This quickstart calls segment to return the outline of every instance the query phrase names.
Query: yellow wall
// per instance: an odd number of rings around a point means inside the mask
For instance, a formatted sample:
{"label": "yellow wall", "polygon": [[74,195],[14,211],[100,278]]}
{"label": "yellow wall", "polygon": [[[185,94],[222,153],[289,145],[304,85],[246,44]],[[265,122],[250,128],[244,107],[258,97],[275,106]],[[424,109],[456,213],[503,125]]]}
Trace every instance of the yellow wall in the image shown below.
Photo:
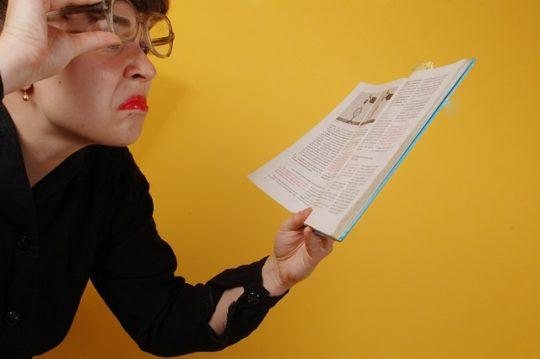
{"label": "yellow wall", "polygon": [[[478,63],[366,213],[360,223],[307,280],[294,287],[249,338],[217,354],[214,358],[366,358],[375,359],[460,358],[540,358],[540,233],[538,205],[540,198],[538,85],[540,2],[533,0],[512,1],[282,0],[234,0],[224,1],[172,0],[171,16],[178,36],[173,59],[156,61],[159,72],[150,97],[151,110],[142,138],[131,148],[151,184],[160,234],[174,247],[179,263],[178,275],[186,276],[191,283],[205,281],[221,270],[250,262],[270,253],[275,229],[289,214],[247,180],[246,175],[287,147],[333,109],[359,81],[383,83],[408,74],[418,62],[432,60],[438,66],[476,55]],[[89,285],[70,333],[63,344],[43,358],[152,358],[138,349]],[[207,358],[209,354],[193,354],[193,358]]]}

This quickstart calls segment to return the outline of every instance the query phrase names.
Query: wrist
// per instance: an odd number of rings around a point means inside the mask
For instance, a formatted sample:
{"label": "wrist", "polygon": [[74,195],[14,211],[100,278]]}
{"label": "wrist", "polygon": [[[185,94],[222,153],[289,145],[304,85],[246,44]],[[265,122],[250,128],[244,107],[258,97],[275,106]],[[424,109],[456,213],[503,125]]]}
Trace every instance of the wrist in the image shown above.
{"label": "wrist", "polygon": [[14,69],[13,62],[6,56],[4,50],[3,52],[0,47],[0,75],[2,79],[3,89],[3,95],[5,96],[17,90],[17,86],[14,82],[16,81],[12,78],[12,74],[14,74],[16,70]]}
{"label": "wrist", "polygon": [[0,75],[2,79],[4,94],[5,96],[22,88],[30,84],[25,84],[23,78],[28,75],[29,67],[21,67],[21,60],[9,55],[9,54],[13,52],[13,47],[0,37]]}
{"label": "wrist", "polygon": [[263,287],[270,293],[270,296],[278,296],[282,294],[288,290],[291,286],[285,284],[281,279],[278,266],[277,261],[274,255],[270,255],[266,260],[262,268]]}

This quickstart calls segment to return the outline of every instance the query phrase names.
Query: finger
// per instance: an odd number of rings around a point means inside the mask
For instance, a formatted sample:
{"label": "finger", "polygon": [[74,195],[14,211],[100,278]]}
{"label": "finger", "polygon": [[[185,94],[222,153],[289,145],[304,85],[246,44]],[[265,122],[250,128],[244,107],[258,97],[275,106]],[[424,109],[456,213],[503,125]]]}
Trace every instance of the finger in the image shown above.
{"label": "finger", "polygon": [[322,257],[321,238],[313,233],[313,229],[307,225],[303,232],[308,253],[317,263]]}
{"label": "finger", "polygon": [[322,245],[325,252],[328,253],[332,252],[334,243],[334,240],[330,238],[325,238],[322,238]]}
{"label": "finger", "polygon": [[313,210],[311,207],[295,213],[291,216],[285,221],[283,223],[281,227],[281,230],[297,230],[301,229],[304,225],[304,222],[309,215]]}
{"label": "finger", "polygon": [[73,57],[76,57],[86,52],[100,49],[105,47],[122,43],[119,37],[115,34],[111,32],[101,31],[94,31],[92,32],[87,32],[72,34],[67,34],[67,37],[71,43],[74,49]]}
{"label": "finger", "polygon": [[319,242],[322,249],[323,250],[326,252],[328,252],[332,251],[333,247],[334,240],[332,238],[317,234],[318,233],[313,232],[313,236],[317,237],[320,241]]}
{"label": "finger", "polygon": [[321,236],[314,233],[312,228],[308,226],[304,230],[304,236],[308,252],[312,258],[313,258],[317,261],[319,261],[333,250],[333,239]]}
{"label": "finger", "polygon": [[310,257],[315,259],[316,261],[316,249],[313,243],[313,239],[311,227],[307,226],[306,226],[303,231],[304,240],[307,252]]}
{"label": "finger", "polygon": [[64,7],[73,6],[87,5],[99,3],[102,1],[98,0],[51,0],[50,7],[50,11],[57,10]]}
{"label": "finger", "polygon": [[[32,25],[38,25],[45,11],[44,7],[43,0],[11,0],[7,2],[7,7],[4,22],[4,31],[11,23],[18,24],[18,25],[32,23]],[[6,1],[3,1],[3,5],[5,6]]]}

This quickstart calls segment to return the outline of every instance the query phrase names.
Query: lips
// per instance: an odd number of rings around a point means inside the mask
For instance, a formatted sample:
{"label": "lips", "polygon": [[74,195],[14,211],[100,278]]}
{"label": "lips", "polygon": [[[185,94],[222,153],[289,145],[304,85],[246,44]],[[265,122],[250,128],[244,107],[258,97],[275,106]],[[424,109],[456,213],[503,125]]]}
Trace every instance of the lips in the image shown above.
{"label": "lips", "polygon": [[121,105],[119,106],[118,110],[140,110],[146,112],[148,111],[148,107],[145,96],[138,95],[136,96],[132,96]]}

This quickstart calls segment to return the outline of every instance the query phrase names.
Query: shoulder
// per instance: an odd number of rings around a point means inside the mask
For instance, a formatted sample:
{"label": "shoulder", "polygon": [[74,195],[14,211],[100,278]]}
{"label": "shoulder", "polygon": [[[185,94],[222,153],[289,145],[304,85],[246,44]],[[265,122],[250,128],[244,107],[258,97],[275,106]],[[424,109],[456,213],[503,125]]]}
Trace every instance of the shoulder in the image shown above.
{"label": "shoulder", "polygon": [[136,192],[147,191],[149,187],[149,183],[140,168],[128,147],[118,147],[99,145],[91,145],[86,148],[86,160],[88,173],[101,189],[111,191],[117,195],[130,195],[125,192]]}
{"label": "shoulder", "polygon": [[115,147],[100,145],[93,145],[86,148],[85,159],[85,168],[86,174],[83,176],[90,185],[88,188],[93,198],[98,204],[99,211],[105,219],[104,232],[110,234],[119,231],[129,223],[140,222],[152,215],[153,211],[153,202],[149,190],[150,186],[132,154],[127,147]]}

